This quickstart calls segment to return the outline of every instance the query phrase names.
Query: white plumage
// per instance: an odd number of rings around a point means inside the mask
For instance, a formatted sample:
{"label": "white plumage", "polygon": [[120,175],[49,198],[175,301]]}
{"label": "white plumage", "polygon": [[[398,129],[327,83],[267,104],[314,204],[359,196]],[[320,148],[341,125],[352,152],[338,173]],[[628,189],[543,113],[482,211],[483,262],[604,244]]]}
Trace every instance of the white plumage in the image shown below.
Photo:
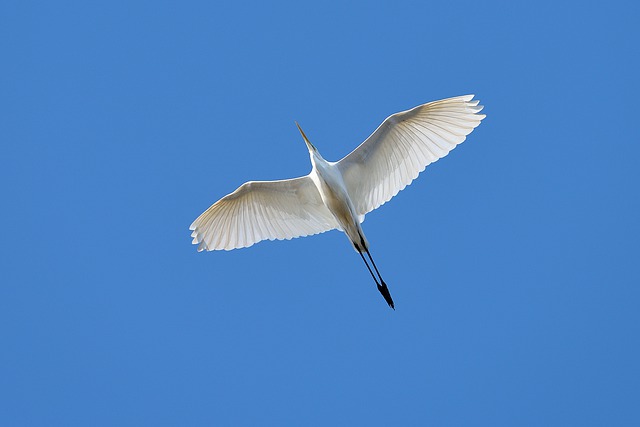
{"label": "white plumage", "polygon": [[[466,138],[485,116],[479,113],[483,108],[472,94],[428,103],[391,115],[357,148],[338,162],[327,162],[300,129],[308,148],[313,169],[308,176],[278,181],[249,181],[235,191],[216,202],[191,224],[193,243],[199,245],[197,250],[228,250],[250,246],[262,240],[287,239],[315,234],[338,228],[347,234],[354,247],[361,255],[365,252],[370,256],[366,239],[360,225],[366,214],[384,204],[413,181],[428,165],[445,156]],[[375,281],[391,307],[394,303],[385,294],[386,286],[378,274],[381,284]],[[376,279],[367,263],[371,275]]]}

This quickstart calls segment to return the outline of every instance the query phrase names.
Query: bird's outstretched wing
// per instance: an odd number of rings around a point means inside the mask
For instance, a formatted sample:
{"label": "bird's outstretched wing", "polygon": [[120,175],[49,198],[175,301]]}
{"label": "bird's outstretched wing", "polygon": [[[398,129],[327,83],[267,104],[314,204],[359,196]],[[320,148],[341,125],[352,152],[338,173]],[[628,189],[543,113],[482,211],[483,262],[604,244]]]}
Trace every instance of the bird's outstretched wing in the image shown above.
{"label": "bird's outstretched wing", "polygon": [[485,115],[477,114],[483,109],[478,100],[473,100],[473,94],[423,104],[412,109],[391,115],[357,148],[338,162],[347,189],[358,215],[362,216],[384,204],[413,181],[428,165],[445,156],[458,144],[464,141],[467,135],[480,124]]}
{"label": "bird's outstretched wing", "polygon": [[198,251],[225,250],[248,247],[262,240],[287,239],[320,233],[336,228],[338,225],[327,207],[323,203],[320,195],[309,175],[293,179],[274,181],[251,181],[244,184],[235,191],[216,202],[197,218],[191,225],[193,244],[199,244]]}

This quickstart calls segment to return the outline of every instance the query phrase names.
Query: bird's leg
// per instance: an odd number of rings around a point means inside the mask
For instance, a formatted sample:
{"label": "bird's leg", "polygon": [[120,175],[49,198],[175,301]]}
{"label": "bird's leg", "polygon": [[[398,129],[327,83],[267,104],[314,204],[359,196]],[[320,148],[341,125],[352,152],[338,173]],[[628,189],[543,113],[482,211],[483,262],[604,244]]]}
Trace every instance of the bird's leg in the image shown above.
{"label": "bird's leg", "polygon": [[358,251],[358,252],[363,260],[367,268],[375,282],[378,287],[380,287],[378,281],[371,268],[364,257],[363,253],[359,250]]}
{"label": "bird's leg", "polygon": [[377,279],[363,254],[363,250],[356,243],[356,248],[371,275],[374,280],[379,291],[382,295],[390,307],[395,310],[394,303],[391,296],[386,283],[382,279],[378,270],[368,250],[369,249],[365,249],[376,271],[380,280],[380,283]]}
{"label": "bird's leg", "polygon": [[[365,249],[366,252],[378,276],[380,283],[376,282],[378,289],[383,296],[390,307],[395,310],[394,303],[391,296],[388,288],[386,284],[382,278],[372,257],[368,249]],[[361,256],[364,258],[361,252]],[[371,269],[370,270],[371,273]]]}
{"label": "bird's leg", "polygon": [[376,272],[381,283],[385,283],[384,282],[371,255],[368,249],[365,249],[366,252]]}

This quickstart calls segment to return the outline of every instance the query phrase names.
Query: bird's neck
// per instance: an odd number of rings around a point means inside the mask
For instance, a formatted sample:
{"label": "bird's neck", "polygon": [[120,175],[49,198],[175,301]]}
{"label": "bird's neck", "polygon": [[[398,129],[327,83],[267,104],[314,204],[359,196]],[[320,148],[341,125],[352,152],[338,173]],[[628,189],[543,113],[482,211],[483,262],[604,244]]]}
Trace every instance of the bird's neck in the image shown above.
{"label": "bird's neck", "polygon": [[315,152],[310,152],[310,158],[311,162],[314,167],[320,166],[321,167],[327,164],[328,163],[317,151]]}

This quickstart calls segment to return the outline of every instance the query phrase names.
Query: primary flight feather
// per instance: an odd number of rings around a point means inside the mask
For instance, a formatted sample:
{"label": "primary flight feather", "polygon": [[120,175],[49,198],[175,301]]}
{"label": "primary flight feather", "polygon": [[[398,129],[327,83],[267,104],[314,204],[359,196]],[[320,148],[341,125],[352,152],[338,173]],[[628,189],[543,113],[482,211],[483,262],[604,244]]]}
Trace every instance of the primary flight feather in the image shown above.
{"label": "primary flight feather", "polygon": [[[312,167],[309,175],[292,179],[273,181],[249,181],[211,206],[191,224],[193,243],[198,245],[198,251],[225,250],[248,247],[262,240],[287,239],[320,233],[337,228],[346,233],[354,248],[361,256],[381,293],[392,309],[394,302],[369,252],[369,246],[361,227],[365,215],[388,201],[413,181],[428,165],[445,156],[466,138],[486,115],[479,114],[483,107],[470,95],[430,102],[390,116],[358,147],[338,162],[326,161],[298,126],[309,151]],[[364,256],[365,252],[371,262],[372,269]]]}

